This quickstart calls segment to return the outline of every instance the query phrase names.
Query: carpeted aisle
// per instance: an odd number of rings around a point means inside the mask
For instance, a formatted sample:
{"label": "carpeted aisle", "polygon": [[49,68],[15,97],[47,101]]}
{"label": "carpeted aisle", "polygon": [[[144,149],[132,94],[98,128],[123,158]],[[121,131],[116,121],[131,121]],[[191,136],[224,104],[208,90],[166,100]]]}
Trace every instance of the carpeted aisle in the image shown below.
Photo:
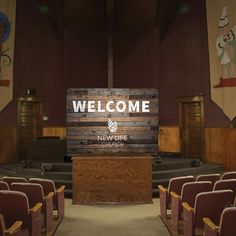
{"label": "carpeted aisle", "polygon": [[72,201],[70,199],[66,199],[66,217],[60,225],[55,234],[57,236],[168,236],[170,235],[159,217],[159,199],[154,199],[153,204],[121,205],[72,205]]}

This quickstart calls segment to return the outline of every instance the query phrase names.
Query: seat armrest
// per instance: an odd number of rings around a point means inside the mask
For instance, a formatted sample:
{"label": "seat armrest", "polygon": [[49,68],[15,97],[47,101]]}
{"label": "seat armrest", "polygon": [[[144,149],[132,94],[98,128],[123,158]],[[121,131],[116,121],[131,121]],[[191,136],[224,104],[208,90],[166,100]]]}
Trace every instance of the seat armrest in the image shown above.
{"label": "seat armrest", "polygon": [[218,234],[219,226],[215,225],[209,218],[203,218],[204,224],[204,235],[207,236],[218,236]]}
{"label": "seat armrest", "polygon": [[44,198],[43,210],[44,214],[45,230],[46,234],[48,234],[53,228],[53,200],[54,194],[55,193],[51,192],[45,197]]}
{"label": "seat armrest", "polygon": [[64,192],[65,186],[63,185],[58,189],[57,190],[55,195],[55,199],[58,215],[57,213],[57,217],[59,220],[63,220],[64,219],[65,209],[64,196]]}
{"label": "seat armrest", "polygon": [[53,198],[54,194],[55,193],[51,192],[46,196],[45,195],[44,200],[51,199],[49,198]]}
{"label": "seat armrest", "polygon": [[160,197],[160,210],[161,216],[164,222],[165,221],[167,220],[167,208],[169,208],[168,199],[169,197],[168,190],[161,185],[158,185]]}
{"label": "seat armrest", "polygon": [[39,236],[41,235],[41,213],[42,203],[37,203],[34,207],[30,209],[30,235]]}
{"label": "seat armrest", "polygon": [[172,191],[171,193],[170,193],[173,198],[180,199],[181,196]]}
{"label": "seat armrest", "polygon": [[192,208],[187,202],[183,202],[185,203],[182,203],[183,208],[190,212],[194,212],[194,208]]}
{"label": "seat armrest", "polygon": [[30,209],[30,212],[36,212],[40,210],[41,210],[42,204],[43,203],[37,203],[34,207]]}
{"label": "seat armrest", "polygon": [[19,231],[20,231],[23,224],[23,222],[21,221],[16,221],[12,226],[5,230],[4,231],[7,236],[9,235],[13,235]]}
{"label": "seat armrest", "polygon": [[203,218],[203,220],[206,226],[213,230],[218,230],[219,228],[219,226],[218,226],[212,222],[209,218]]}
{"label": "seat armrest", "polygon": [[161,185],[158,185],[159,191],[162,192],[168,192],[168,189],[167,189]]}
{"label": "seat armrest", "polygon": [[183,209],[184,231],[184,235],[192,236],[196,235],[194,233],[195,226],[194,221],[194,208],[191,207],[188,203],[184,202],[183,204],[182,202]]}
{"label": "seat armrest", "polygon": [[174,233],[178,233],[179,229],[179,222],[181,218],[182,208],[181,202],[181,197],[177,194],[175,192],[171,192],[171,229],[173,232]]}
{"label": "seat armrest", "polygon": [[56,191],[57,193],[60,192],[64,191],[65,187],[65,185],[61,185]]}

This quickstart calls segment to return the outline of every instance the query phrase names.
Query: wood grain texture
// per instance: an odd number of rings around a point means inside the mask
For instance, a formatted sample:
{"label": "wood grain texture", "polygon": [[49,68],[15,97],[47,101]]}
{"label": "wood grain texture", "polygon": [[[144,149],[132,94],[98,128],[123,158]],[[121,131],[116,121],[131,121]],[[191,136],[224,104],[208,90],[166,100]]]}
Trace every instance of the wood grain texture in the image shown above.
{"label": "wood grain texture", "polygon": [[159,147],[158,147],[160,152],[180,152],[180,147],[179,130],[179,126],[160,126],[159,128],[158,143]]}
{"label": "wood grain texture", "polygon": [[216,163],[224,165],[227,168],[236,170],[236,158],[235,160],[236,152],[235,144],[236,134],[235,129],[227,128],[205,128],[205,161],[208,162]]}
{"label": "wood grain texture", "polygon": [[204,161],[204,115],[203,96],[195,96],[193,97],[181,97],[178,99],[179,105],[179,111],[180,137],[180,141],[181,153],[183,158],[197,158]]}
{"label": "wood grain texture", "polygon": [[18,98],[17,117],[17,143],[18,161],[25,159],[27,155],[28,150],[33,140],[40,136],[42,136],[42,124],[43,104],[41,98],[42,97],[32,96],[23,96],[25,97],[20,97]]}
{"label": "wood grain texture", "polygon": [[50,126],[46,127],[43,127],[43,136],[57,136],[61,138],[61,139],[66,137],[66,128],[64,127],[55,127]]}
{"label": "wood grain texture", "polygon": [[[83,153],[146,153],[157,154],[158,150],[157,148],[158,122],[158,94],[156,89],[68,89],[67,94],[67,155],[74,156]],[[74,112],[73,108],[72,101],[95,101],[95,110],[97,110],[97,102],[101,100],[101,109],[105,108],[106,102],[111,101],[117,102],[122,101],[128,103],[128,101],[141,101],[149,101],[150,112],[141,112],[141,104],[138,111],[129,112],[128,109],[123,112],[107,112],[88,112],[87,105],[84,112]],[[99,142],[98,136],[102,135],[111,136],[118,136],[120,135],[127,136],[127,140],[122,140],[118,143],[114,140],[110,140],[110,142]],[[112,122],[116,121],[118,126],[117,131],[113,133],[109,130],[108,125],[109,118]]]}
{"label": "wood grain texture", "polygon": [[144,156],[113,156],[94,156],[82,155],[78,157],[73,157],[73,165],[72,169],[73,181],[73,204],[97,204],[108,203],[112,204],[119,203],[152,203],[152,158],[150,155]]}
{"label": "wood grain texture", "polygon": [[15,163],[16,161],[16,128],[14,127],[4,127],[0,126],[0,164],[6,164]]}

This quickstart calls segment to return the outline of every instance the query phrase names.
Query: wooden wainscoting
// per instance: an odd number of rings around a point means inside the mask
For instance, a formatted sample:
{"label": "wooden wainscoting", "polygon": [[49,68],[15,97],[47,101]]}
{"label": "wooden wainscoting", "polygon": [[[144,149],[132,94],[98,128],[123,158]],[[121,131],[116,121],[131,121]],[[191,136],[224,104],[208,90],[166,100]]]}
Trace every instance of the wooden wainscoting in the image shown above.
{"label": "wooden wainscoting", "polygon": [[236,129],[234,128],[205,128],[205,161],[214,163],[218,163],[224,165],[227,169],[236,170]]}
{"label": "wooden wainscoting", "polygon": [[[205,160],[203,161],[221,164],[227,168],[232,170],[236,170],[236,128],[205,128]],[[179,130],[179,126],[159,126],[159,133],[158,140],[159,150],[162,152],[180,152]],[[3,146],[9,146],[13,141],[13,129],[15,133],[15,128],[8,127],[4,127],[5,131],[4,130],[0,132],[1,147],[0,152],[0,161],[5,160],[7,156],[11,161],[13,156],[12,152],[14,153],[12,149],[6,148]],[[63,139],[66,135],[66,127],[43,127],[43,136],[59,136]],[[6,136],[11,141],[6,141]],[[2,147],[6,149],[2,151]],[[6,133],[8,129],[8,136]]]}
{"label": "wooden wainscoting", "polygon": [[179,130],[179,126],[160,126],[159,129],[158,144],[160,153],[161,152],[180,152],[180,147]]}
{"label": "wooden wainscoting", "polygon": [[66,127],[54,127],[50,126],[48,127],[43,127],[43,136],[59,136],[61,138],[65,138],[66,136]]}
{"label": "wooden wainscoting", "polygon": [[0,164],[6,164],[15,163],[16,161],[16,127],[6,127],[0,126]]}

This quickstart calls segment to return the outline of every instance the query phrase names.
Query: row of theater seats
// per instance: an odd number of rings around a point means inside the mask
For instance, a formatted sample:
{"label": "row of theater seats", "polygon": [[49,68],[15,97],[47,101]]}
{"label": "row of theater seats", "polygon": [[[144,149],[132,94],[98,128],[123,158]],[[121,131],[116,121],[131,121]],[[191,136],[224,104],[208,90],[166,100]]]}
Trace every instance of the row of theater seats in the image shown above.
{"label": "row of theater seats", "polygon": [[[236,236],[236,224],[234,223],[236,216],[236,203],[235,199],[236,193],[236,172],[227,172],[222,175],[218,174],[199,175],[195,180],[193,176],[183,176],[170,179],[169,184],[167,189],[160,185],[159,184],[160,202],[160,210],[163,221],[168,225],[168,222],[170,218],[170,230],[173,234],[177,234],[183,231],[184,236],[193,236],[197,235],[212,236]],[[167,214],[167,210],[171,212],[171,214]]]}
{"label": "row of theater seats", "polygon": [[[61,221],[64,217],[64,190],[65,186],[62,186],[58,189],[55,188],[55,184],[52,180],[36,178],[27,179],[20,177],[3,177],[0,183],[0,236],[8,235],[19,236],[38,236],[42,234],[48,235],[52,232],[54,219]],[[56,215],[53,214],[55,210]]]}

